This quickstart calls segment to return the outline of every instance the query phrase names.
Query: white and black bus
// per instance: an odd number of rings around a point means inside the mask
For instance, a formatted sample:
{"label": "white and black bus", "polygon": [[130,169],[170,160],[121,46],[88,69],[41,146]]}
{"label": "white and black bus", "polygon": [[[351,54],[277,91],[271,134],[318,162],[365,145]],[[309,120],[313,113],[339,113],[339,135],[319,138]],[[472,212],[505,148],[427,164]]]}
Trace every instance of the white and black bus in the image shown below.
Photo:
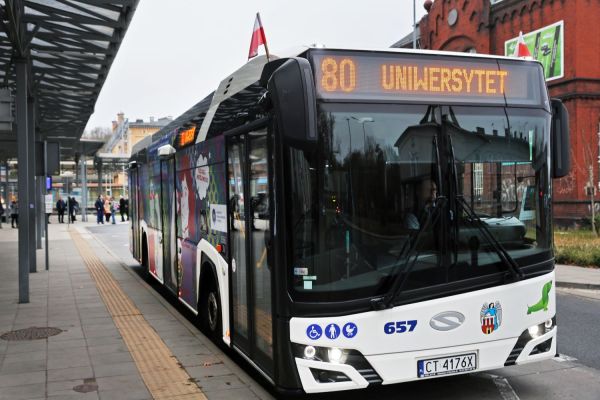
{"label": "white and black bus", "polygon": [[193,313],[212,336],[236,350],[280,390],[321,392],[361,388],[497,368],[547,359],[556,355],[556,307],[551,204],[551,178],[565,176],[569,169],[568,115],[561,102],[549,99],[541,65],[534,61],[478,55],[424,51],[305,48],[288,57],[254,59],[223,80],[215,91],[155,135],[135,145],[130,164],[132,254]]}

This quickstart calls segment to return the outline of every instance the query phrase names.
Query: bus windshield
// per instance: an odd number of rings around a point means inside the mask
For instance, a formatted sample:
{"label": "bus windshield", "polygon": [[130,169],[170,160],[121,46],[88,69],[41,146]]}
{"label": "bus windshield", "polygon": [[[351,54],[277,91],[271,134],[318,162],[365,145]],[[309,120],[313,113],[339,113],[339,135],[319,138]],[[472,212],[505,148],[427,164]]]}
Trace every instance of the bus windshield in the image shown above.
{"label": "bus windshield", "polygon": [[[291,239],[287,244],[292,268],[292,294],[298,301],[344,301],[386,294],[396,275],[411,271],[406,277],[405,291],[456,282],[506,271],[507,266],[498,252],[498,244],[521,266],[550,259],[548,143],[550,116],[546,111],[538,109],[436,105],[369,105],[321,103],[319,107],[319,150],[300,149],[290,145],[285,149],[287,197],[291,204],[287,218]],[[485,231],[494,235],[491,241]]]}

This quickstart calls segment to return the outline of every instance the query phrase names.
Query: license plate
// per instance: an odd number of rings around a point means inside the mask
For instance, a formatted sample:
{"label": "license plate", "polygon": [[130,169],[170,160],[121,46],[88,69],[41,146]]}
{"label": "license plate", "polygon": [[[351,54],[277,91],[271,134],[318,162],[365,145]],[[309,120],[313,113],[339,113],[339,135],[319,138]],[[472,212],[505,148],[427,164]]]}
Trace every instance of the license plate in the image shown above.
{"label": "license plate", "polygon": [[451,356],[421,360],[417,361],[418,378],[426,377],[459,373],[474,370],[477,368],[477,353],[468,353],[466,354],[462,354]]}

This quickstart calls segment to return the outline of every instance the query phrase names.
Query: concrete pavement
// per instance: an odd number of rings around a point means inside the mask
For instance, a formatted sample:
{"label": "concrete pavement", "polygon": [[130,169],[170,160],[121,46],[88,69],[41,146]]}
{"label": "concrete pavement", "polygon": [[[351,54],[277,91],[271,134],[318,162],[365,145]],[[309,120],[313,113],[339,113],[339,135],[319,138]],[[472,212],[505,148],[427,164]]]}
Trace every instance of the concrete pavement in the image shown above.
{"label": "concrete pavement", "polygon": [[39,399],[149,399],[153,397],[143,379],[139,368],[103,300],[98,289],[72,239],[70,231],[78,231],[118,284],[139,310],[189,376],[191,384],[196,384],[208,399],[247,399],[272,398],[263,388],[165,301],[161,301],[153,290],[107,251],[84,227],[92,225],[78,222],[70,226],[54,223],[50,225],[50,271],[45,271],[43,251],[38,251],[38,272],[30,275],[30,304],[18,304],[17,275],[17,230],[4,225],[0,233],[0,335],[21,329],[35,327],[51,327],[61,329],[57,335],[37,340],[0,340],[0,400]]}
{"label": "concrete pavement", "polygon": [[556,264],[556,282],[558,287],[577,289],[589,289],[600,290],[600,268],[587,268],[575,266]]}
{"label": "concrete pavement", "polygon": [[[31,303],[17,304],[17,230],[4,225],[0,234],[0,333],[33,327],[55,327],[63,331],[47,339],[28,341],[14,341],[0,340],[0,400],[37,399],[146,399],[152,397],[129,350],[103,301],[98,289],[74,244],[70,230],[77,231],[86,241],[123,290],[140,311],[190,377],[190,381],[196,384],[208,399],[236,399],[271,398],[270,394],[216,346],[205,337],[161,296],[129,268],[124,268],[122,252],[114,258],[116,246],[125,249],[129,245],[121,240],[110,250],[85,228],[96,225],[90,217],[90,223],[69,225],[50,224],[50,272],[45,272],[43,251],[38,251],[38,272],[30,275]],[[600,270],[559,265],[556,270],[558,287],[600,287]],[[520,391],[538,393],[545,384],[545,375],[540,375],[540,382],[532,385],[527,366],[520,366],[496,372],[494,383],[503,376],[518,384]],[[532,367],[568,375],[570,380],[576,380],[584,372],[580,366],[566,362],[549,361]],[[448,382],[458,384],[464,380],[484,378],[478,387],[488,388],[486,381],[490,376],[476,374],[471,378],[457,377],[450,381],[442,380],[431,381],[432,393],[447,387]],[[398,388],[382,388],[377,395],[394,394]],[[423,385],[414,384],[415,392],[423,393]],[[478,389],[473,392],[475,397],[482,392]],[[462,390],[461,398],[467,394]]]}

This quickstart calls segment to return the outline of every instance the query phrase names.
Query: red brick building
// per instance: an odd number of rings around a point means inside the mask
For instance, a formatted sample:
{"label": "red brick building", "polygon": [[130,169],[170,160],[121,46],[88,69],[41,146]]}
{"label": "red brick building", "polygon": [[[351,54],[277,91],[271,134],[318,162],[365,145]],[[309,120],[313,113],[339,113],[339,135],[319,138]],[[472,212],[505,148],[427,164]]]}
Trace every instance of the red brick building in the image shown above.
{"label": "red brick building", "polygon": [[[598,152],[600,131],[600,0],[437,0],[432,3],[428,0],[425,5],[429,10],[419,23],[419,46],[426,49],[505,55],[505,42],[519,35],[519,31],[530,32],[563,20],[564,48],[564,77],[547,82],[551,97],[561,98],[569,111],[572,152],[572,170],[570,175],[554,182],[554,208],[557,219],[569,220],[590,216],[590,197],[585,194],[589,179],[589,166],[593,165],[594,183],[598,190],[600,179],[600,160]],[[398,47],[413,47],[409,36],[393,46]],[[596,207],[600,207],[600,192],[596,191]]]}

